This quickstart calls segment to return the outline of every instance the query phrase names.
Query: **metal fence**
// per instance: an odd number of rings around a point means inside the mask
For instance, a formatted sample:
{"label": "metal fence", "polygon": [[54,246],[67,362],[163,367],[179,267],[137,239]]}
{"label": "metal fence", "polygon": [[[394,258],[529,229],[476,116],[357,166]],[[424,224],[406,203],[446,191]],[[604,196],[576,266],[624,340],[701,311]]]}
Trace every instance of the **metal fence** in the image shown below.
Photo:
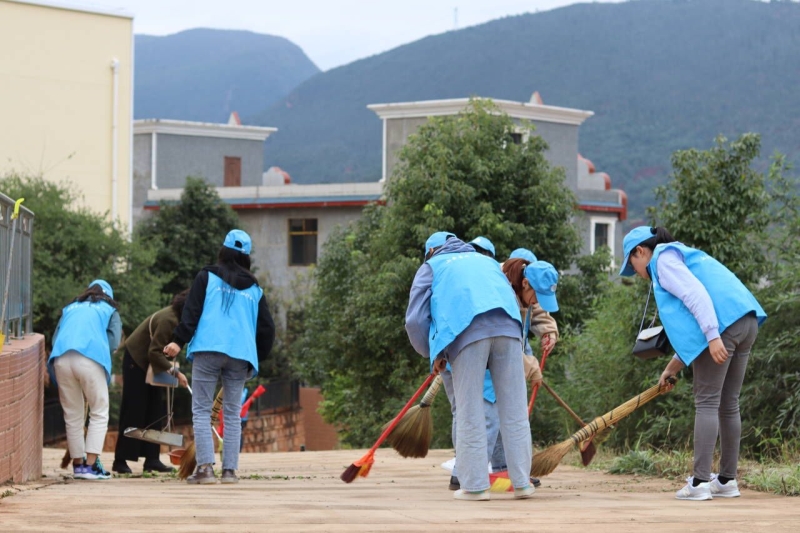
{"label": "metal fence", "polygon": [[[32,332],[33,325],[32,308],[32,241],[34,214],[22,205],[15,225],[12,218],[15,201],[0,192],[0,300],[5,293],[7,273],[11,269],[8,287],[8,300],[6,306],[6,324],[0,324],[8,339],[21,337]],[[12,229],[15,233],[13,241],[13,254],[11,249]],[[0,309],[4,303],[0,301]]]}

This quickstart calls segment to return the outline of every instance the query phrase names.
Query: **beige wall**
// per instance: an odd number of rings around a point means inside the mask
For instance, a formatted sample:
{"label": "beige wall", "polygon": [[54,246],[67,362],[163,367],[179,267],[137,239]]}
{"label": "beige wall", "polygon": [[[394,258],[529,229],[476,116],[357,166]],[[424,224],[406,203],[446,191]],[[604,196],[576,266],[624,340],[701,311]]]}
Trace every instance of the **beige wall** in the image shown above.
{"label": "beige wall", "polygon": [[[132,19],[128,18],[0,0],[0,138],[0,176],[13,172],[43,176],[50,181],[70,180],[76,184],[84,204],[99,212],[116,213],[119,220],[127,227],[130,219],[130,164],[132,125],[132,76],[133,70]],[[111,64],[114,58],[118,59],[117,191],[115,212],[112,190],[112,126],[113,78]]]}

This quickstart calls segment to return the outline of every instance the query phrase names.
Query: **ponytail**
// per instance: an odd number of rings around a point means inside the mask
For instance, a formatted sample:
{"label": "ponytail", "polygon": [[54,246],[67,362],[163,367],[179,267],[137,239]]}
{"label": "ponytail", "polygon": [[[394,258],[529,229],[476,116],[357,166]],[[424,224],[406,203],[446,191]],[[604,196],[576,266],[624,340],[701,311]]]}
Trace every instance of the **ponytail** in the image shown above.
{"label": "ponytail", "polygon": [[637,244],[653,251],[657,245],[674,242],[677,241],[669,232],[665,227],[651,227],[650,230],[652,237]]}
{"label": "ponytail", "polygon": [[506,276],[518,298],[522,301],[522,295],[523,287],[522,283],[524,278],[524,270],[530,262],[521,258],[512,258],[505,261],[502,266],[502,271]]}

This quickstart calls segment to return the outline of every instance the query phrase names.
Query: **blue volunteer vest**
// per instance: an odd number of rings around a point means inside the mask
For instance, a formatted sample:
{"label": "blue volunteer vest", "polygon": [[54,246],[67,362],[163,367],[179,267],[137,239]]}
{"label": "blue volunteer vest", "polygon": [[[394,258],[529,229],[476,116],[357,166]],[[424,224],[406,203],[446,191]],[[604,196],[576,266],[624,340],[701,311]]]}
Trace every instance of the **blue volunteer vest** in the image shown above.
{"label": "blue volunteer vest", "polygon": [[495,260],[474,252],[462,252],[436,255],[426,262],[432,267],[433,275],[431,304],[431,314],[432,320],[429,332],[430,357],[431,362],[468,327],[476,316],[494,309],[502,309],[512,318],[521,324],[516,298],[506,277]]}
{"label": "blue volunteer vest", "polygon": [[671,248],[678,250],[683,256],[686,265],[690,271],[705,287],[712,301],[719,325],[720,333],[745,315],[754,312],[760,326],[768,316],[755,298],[739,279],[721,263],[703,251],[675,242],[656,246],[649,267],[654,288],[654,292],[660,318],[672,346],[683,363],[688,366],[708,347],[708,342],[694,316],[681,300],[662,288],[659,282],[656,266],[660,253]]}
{"label": "blue volunteer vest", "polygon": [[108,341],[107,330],[111,317],[116,310],[109,303],[101,301],[93,303],[88,301],[74,302],[63,308],[56,339],[48,361],[49,365],[56,358],[71,350],[76,351],[101,365],[106,371],[107,381],[110,381],[111,371],[111,349]]}
{"label": "blue volunteer vest", "polygon": [[[256,283],[244,290],[238,290],[225,283],[219,276],[209,272],[203,310],[195,333],[187,348],[187,358],[190,362],[194,359],[193,354],[199,352],[215,352],[222,353],[230,357],[246,361],[258,372],[258,362],[256,346],[256,331],[259,302],[264,292]],[[233,298],[228,309],[223,308],[223,297],[227,294],[232,294]]]}

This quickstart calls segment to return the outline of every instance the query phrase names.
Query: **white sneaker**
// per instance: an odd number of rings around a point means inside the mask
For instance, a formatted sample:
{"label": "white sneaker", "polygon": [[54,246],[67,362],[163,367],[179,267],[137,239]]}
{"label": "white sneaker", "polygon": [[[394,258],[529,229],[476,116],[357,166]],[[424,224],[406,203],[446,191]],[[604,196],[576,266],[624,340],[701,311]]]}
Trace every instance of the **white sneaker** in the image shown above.
{"label": "white sneaker", "polygon": [[535,491],[534,485],[527,485],[529,486],[520,489],[514,488],[514,499],[524,499],[531,498]]}
{"label": "white sneaker", "polygon": [[454,499],[469,501],[486,501],[490,500],[490,491],[486,490],[478,492],[468,492],[460,489],[454,492]]}
{"label": "white sneaker", "polygon": [[737,481],[734,479],[729,480],[726,484],[719,483],[718,476],[719,475],[711,473],[711,480],[709,483],[711,493],[714,498],[720,497],[723,498],[733,498],[738,497],[741,495],[739,490]]}
{"label": "white sneaker", "polygon": [[449,460],[442,463],[441,462],[441,467],[450,472],[452,472],[454,468],[456,460],[455,456]]}
{"label": "white sneaker", "polygon": [[701,483],[695,487],[692,486],[693,480],[693,475],[687,478],[687,485],[678,491],[676,493],[676,499],[683,500],[690,500],[695,501],[710,500],[712,499],[712,495],[710,487],[710,482]]}

